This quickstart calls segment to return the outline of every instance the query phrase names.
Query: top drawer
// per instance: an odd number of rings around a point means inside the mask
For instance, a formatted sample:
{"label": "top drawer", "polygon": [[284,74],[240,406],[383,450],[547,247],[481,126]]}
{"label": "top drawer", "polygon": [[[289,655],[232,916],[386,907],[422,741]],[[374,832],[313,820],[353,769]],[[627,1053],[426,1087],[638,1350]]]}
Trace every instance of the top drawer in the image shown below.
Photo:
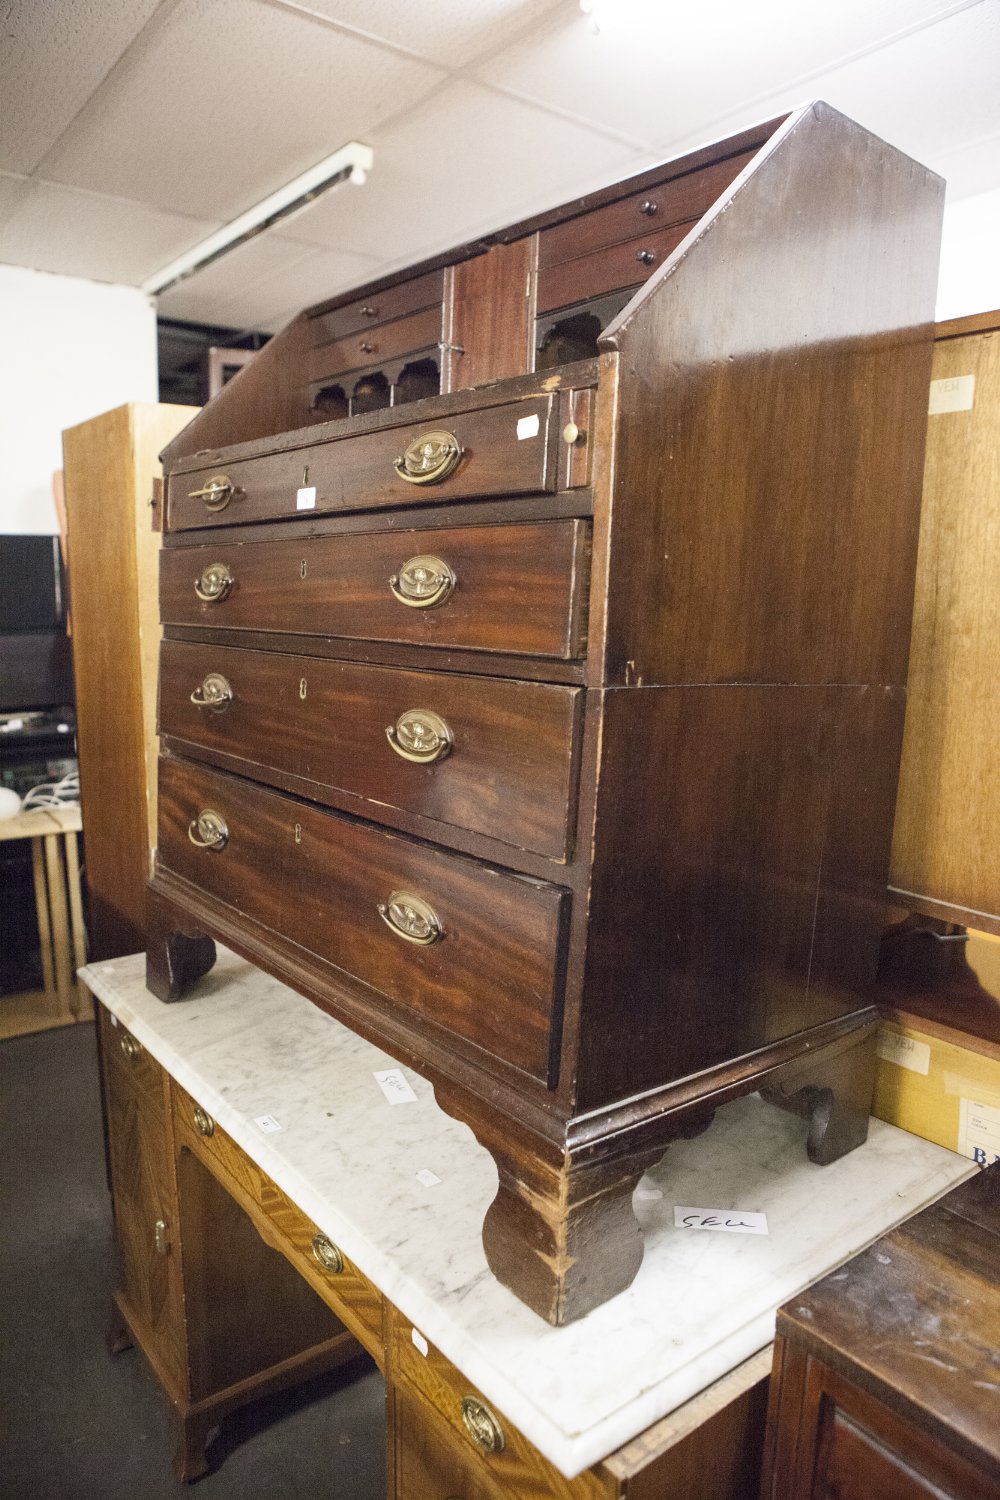
{"label": "top drawer", "polygon": [[227,462],[171,476],[168,483],[168,530],[175,531],[308,514],[405,507],[462,499],[544,492],[555,489],[557,476],[556,402],[549,394],[424,422],[344,437],[298,449]]}
{"label": "top drawer", "polygon": [[351,334],[441,303],[443,299],[444,270],[438,270],[411,279],[379,292],[337,307],[310,320],[311,342],[316,345]]}

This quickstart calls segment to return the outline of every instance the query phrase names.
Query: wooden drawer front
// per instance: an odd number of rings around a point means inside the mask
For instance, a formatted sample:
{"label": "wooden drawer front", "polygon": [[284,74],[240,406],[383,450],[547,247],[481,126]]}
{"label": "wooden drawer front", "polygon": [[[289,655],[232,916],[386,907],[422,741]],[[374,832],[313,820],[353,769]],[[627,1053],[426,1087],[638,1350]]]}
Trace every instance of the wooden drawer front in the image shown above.
{"label": "wooden drawer front", "polygon": [[[413,1341],[413,1326],[397,1312],[393,1319],[393,1359],[404,1390],[407,1383],[434,1409],[461,1438],[473,1475],[478,1468],[504,1495],[525,1495],[551,1497],[555,1500],[606,1500],[609,1488],[591,1469],[571,1480],[564,1477],[514,1426],[486,1400],[435,1347],[420,1339],[428,1352],[424,1355]],[[467,1400],[484,1405],[502,1433],[502,1448],[492,1452],[474,1439],[463,1417],[463,1405]]]}
{"label": "wooden drawer front", "polygon": [[[435,504],[454,500],[545,492],[555,488],[559,444],[555,427],[556,405],[551,393],[502,405],[334,440],[322,444],[235,461],[221,460],[210,467],[171,476],[168,485],[168,529],[174,531],[210,526],[228,526],[263,519],[337,512]],[[455,469],[438,483],[414,484],[400,477],[393,465],[412,443],[431,433],[446,431],[458,441],[463,453]],[[199,492],[224,479],[233,489],[223,509],[211,510]],[[299,490],[316,490],[307,510],[299,510]]]}
{"label": "wooden drawer front", "polygon": [[344,304],[310,319],[310,328],[313,344],[320,344],[403,317],[421,309],[441,304],[443,299],[443,270],[437,270],[401,283],[388,289]]}
{"label": "wooden drawer front", "polygon": [[541,314],[644,282],[666,259],[698,220],[692,220],[651,233],[642,238],[611,246],[540,271],[538,277],[537,312]]}
{"label": "wooden drawer front", "polygon": [[[392,1387],[394,1484],[389,1500],[500,1500],[501,1494],[489,1481],[485,1464],[458,1439],[445,1421],[430,1412],[425,1404],[404,1385]],[[533,1498],[545,1494],[537,1489],[531,1492]]]}
{"label": "wooden drawer front", "polygon": [[[159,863],[228,905],[347,972],[390,999],[546,1082],[556,1042],[564,891],[527,878],[505,874],[460,856],[447,854],[179,759],[160,759]],[[443,937],[424,946],[397,935],[379,913],[400,892],[427,903],[442,926]],[[195,847],[188,831],[206,808],[224,819],[229,841],[220,850]]]}
{"label": "wooden drawer front", "polygon": [[435,306],[407,317],[333,341],[312,351],[308,358],[308,377],[311,381],[380,364],[404,355],[433,347],[437,351],[441,336],[441,309]]}
{"label": "wooden drawer front", "polygon": [[314,1254],[313,1243],[319,1232],[310,1220],[175,1081],[171,1079],[172,1107],[177,1145],[189,1149],[213,1169],[231,1195],[242,1205],[266,1240],[283,1253],[373,1356],[382,1364],[384,1345],[382,1298],[380,1292],[337,1247],[342,1269],[326,1269]]}
{"label": "wooden drawer front", "polygon": [[709,165],[701,170],[657,184],[542,231],[539,236],[538,263],[540,270],[612,245],[646,237],[672,225],[697,220],[708,210],[756,153],[752,151]]}
{"label": "wooden drawer front", "polygon": [[158,1063],[132,1035],[103,1005],[99,1004],[97,1010],[102,1052],[106,1069],[139,1095],[151,1097],[156,1105],[160,1104],[164,1074]]}
{"label": "wooden drawer front", "polygon": [[[164,623],[336,637],[570,659],[582,650],[582,607],[586,592],[589,522],[556,521],[500,526],[337,535],[266,543],[216,542],[209,546],[168,548],[161,552],[161,614]],[[432,555],[446,564],[457,582],[444,602],[430,608],[413,608],[396,600],[390,582],[412,557]],[[200,598],[195,586],[212,564],[222,564],[233,581],[227,592],[211,603]]]}
{"label": "wooden drawer front", "polygon": [[[160,732],[242,762],[233,768],[272,783],[275,771],[307,783],[286,788],[318,796],[327,788],[498,838],[511,845],[559,858],[566,854],[574,733],[580,689],[445,673],[426,673],[297,656],[165,641],[161,649]],[[453,739],[442,759],[425,764],[406,759],[393,746],[385,730],[414,710],[427,710],[442,719]],[[219,708],[193,703],[191,695],[211,701],[215,676],[223,677],[233,696]],[[404,721],[393,742],[412,753],[414,730]],[[431,720],[418,721],[417,734],[434,730]]]}

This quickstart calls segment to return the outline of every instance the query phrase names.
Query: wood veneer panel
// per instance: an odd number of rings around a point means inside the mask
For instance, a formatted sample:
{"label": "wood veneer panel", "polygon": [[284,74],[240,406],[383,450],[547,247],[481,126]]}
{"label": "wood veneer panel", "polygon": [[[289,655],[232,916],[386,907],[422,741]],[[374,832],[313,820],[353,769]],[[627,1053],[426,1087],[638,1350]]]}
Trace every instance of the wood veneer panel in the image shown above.
{"label": "wood veneer panel", "polygon": [[470,387],[526,373],[530,368],[530,347],[533,318],[531,272],[535,242],[529,237],[507,245],[494,246],[487,254],[463,262],[454,268],[451,345],[455,346],[451,358],[448,388]]}
{"label": "wood veneer panel", "polygon": [[996,654],[1000,628],[1000,331],[944,340],[936,345],[932,375],[936,381],[970,374],[976,379],[973,409],[930,416],[909,676],[909,695],[890,878],[904,901],[908,895],[963,910],[969,925],[987,926],[1000,921],[1000,873],[996,831],[1000,808],[1000,698],[996,685]]}

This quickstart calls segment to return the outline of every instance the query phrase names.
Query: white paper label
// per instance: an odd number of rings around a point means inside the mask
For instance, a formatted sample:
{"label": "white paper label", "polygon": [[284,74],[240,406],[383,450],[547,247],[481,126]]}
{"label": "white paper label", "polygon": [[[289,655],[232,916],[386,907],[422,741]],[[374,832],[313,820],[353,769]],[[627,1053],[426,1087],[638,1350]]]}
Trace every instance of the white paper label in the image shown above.
{"label": "white paper label", "polygon": [[883,1029],[879,1034],[876,1049],[879,1058],[925,1076],[929,1073],[930,1055],[930,1046],[926,1043],[903,1036],[895,1032]]}
{"label": "white paper label", "polygon": [[662,1199],[663,1195],[662,1190],[654,1188],[643,1188],[641,1187],[637,1189],[635,1196],[638,1201],[652,1201]]}
{"label": "white paper label", "polygon": [[428,1342],[420,1332],[414,1327],[411,1331],[411,1339],[413,1344],[424,1357],[427,1357],[429,1350]]}
{"label": "white paper label", "polygon": [[766,1213],[733,1210],[706,1210],[697,1208],[674,1206],[674,1224],[676,1228],[763,1235],[768,1235]]}
{"label": "white paper label", "polygon": [[933,415],[972,409],[974,401],[975,375],[963,375],[935,380],[930,383],[929,415]]}
{"label": "white paper label", "polygon": [[265,1114],[254,1118],[255,1125],[264,1133],[274,1133],[282,1131],[283,1127],[272,1114]]}
{"label": "white paper label", "polygon": [[301,487],[297,490],[296,501],[296,508],[300,511],[315,508],[317,495],[317,490],[315,486],[310,486],[306,487]]}
{"label": "white paper label", "polygon": [[398,1105],[416,1101],[417,1097],[399,1068],[377,1071],[373,1075],[386,1098],[391,1105]]}
{"label": "white paper label", "polygon": [[1000,1160],[1000,1108],[973,1099],[962,1097],[960,1101],[960,1115],[958,1152],[984,1167]]}
{"label": "white paper label", "polygon": [[119,1024],[117,1017],[111,1013],[110,1018],[110,1022],[113,1027],[117,1028]]}
{"label": "white paper label", "polygon": [[418,1181],[423,1185],[427,1187],[432,1187],[440,1184],[441,1180],[434,1172],[427,1168],[423,1168],[415,1174]]}
{"label": "white paper label", "polygon": [[517,437],[519,441],[532,438],[538,435],[540,423],[538,413],[518,419],[516,426]]}

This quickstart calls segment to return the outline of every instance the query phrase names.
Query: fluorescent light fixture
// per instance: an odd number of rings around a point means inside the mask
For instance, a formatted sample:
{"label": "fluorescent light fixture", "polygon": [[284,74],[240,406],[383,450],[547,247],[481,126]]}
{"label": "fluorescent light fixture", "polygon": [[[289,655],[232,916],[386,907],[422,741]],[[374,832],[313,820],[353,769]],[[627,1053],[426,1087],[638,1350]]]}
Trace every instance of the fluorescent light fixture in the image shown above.
{"label": "fluorescent light fixture", "polygon": [[157,295],[200,270],[237,246],[308,207],[316,198],[341,182],[348,180],[359,186],[363,185],[375,158],[371,147],[357,142],[350,142],[270,195],[164,267],[142,284],[141,290],[149,295]]}

